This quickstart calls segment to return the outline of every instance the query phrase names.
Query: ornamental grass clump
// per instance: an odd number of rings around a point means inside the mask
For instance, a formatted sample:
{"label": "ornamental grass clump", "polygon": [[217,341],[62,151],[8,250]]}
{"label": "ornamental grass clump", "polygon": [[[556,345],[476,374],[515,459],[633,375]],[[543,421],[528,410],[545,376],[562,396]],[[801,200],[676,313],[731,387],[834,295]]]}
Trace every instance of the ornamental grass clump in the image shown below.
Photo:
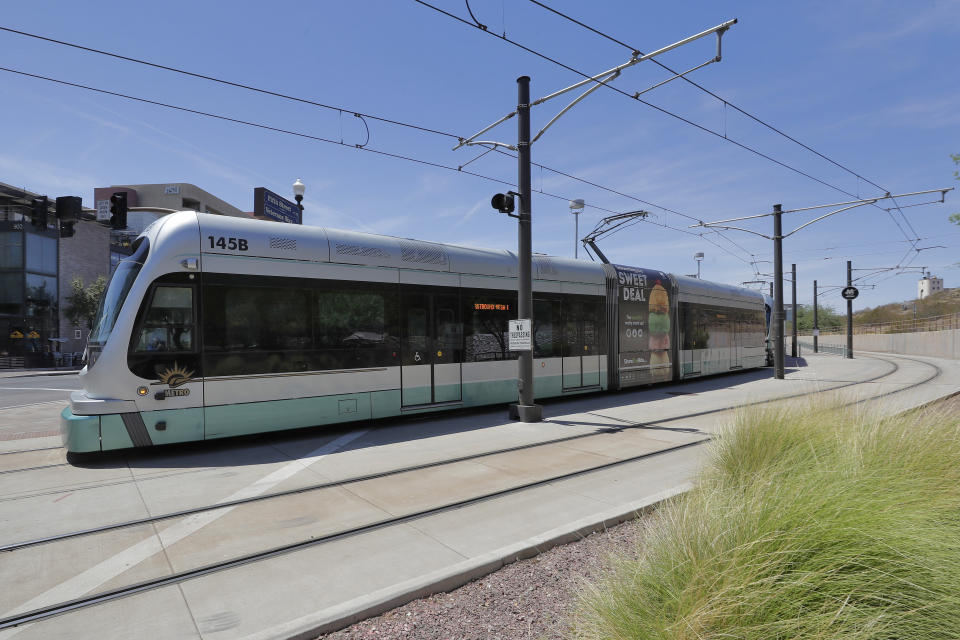
{"label": "ornamental grass clump", "polygon": [[641,549],[629,557],[618,559],[604,581],[587,587],[574,626],[574,637],[688,640],[712,638],[757,639],[895,639],[960,638],[960,419],[954,414],[919,412],[893,417],[878,417],[853,410],[793,406],[745,411],[718,437],[695,489],[663,506],[652,518]]}

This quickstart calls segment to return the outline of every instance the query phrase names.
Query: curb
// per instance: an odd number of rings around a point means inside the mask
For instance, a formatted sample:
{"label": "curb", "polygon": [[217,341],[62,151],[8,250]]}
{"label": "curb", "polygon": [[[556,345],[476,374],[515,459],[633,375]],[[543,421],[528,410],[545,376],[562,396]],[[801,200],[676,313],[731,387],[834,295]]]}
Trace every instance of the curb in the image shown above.
{"label": "curb", "polygon": [[0,379],[4,379],[9,378],[11,379],[18,378],[44,376],[62,376],[78,374],[80,370],[76,369],[77,370],[55,371],[41,370],[28,373],[19,373],[11,375],[0,373]]}
{"label": "curb", "polygon": [[412,601],[438,593],[451,591],[471,581],[492,573],[513,562],[533,557],[553,547],[581,539],[591,534],[639,517],[648,513],[660,503],[690,490],[693,486],[690,482],[650,495],[631,503],[573,521],[567,525],[555,528],[517,543],[463,561],[447,568],[416,577],[341,604],[283,624],[270,630],[246,636],[243,640],[265,640],[279,638],[294,640],[309,640],[321,634],[333,632],[365,619],[378,615]]}

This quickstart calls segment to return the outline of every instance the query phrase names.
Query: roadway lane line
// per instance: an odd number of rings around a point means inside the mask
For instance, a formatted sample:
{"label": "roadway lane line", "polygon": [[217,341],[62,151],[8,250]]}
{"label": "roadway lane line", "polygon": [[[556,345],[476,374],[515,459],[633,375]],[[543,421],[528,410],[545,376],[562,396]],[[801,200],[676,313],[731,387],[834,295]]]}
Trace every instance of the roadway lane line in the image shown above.
{"label": "roadway lane line", "polygon": [[36,406],[50,404],[54,404],[63,405],[65,401],[63,400],[53,400],[49,401],[42,401],[31,403],[19,405],[5,406],[0,406],[0,410],[5,410],[9,409],[22,408]]}
{"label": "roadway lane line", "polygon": [[[99,587],[169,546],[188,536],[230,512],[239,504],[216,510],[193,515],[126,549],[50,589],[0,616],[6,618],[77,598],[93,591]],[[229,502],[262,494],[328,455],[369,432],[365,430],[348,433],[307,454],[304,458],[294,460],[217,502]],[[25,625],[0,632],[0,639],[10,638],[31,625]]]}

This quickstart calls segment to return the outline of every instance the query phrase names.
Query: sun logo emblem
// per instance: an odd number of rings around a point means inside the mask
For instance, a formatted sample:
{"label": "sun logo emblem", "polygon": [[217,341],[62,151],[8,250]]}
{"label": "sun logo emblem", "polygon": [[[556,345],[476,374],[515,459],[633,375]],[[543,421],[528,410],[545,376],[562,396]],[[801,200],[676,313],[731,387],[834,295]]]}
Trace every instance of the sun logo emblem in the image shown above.
{"label": "sun logo emblem", "polygon": [[175,361],[173,367],[169,368],[163,372],[159,374],[159,378],[162,383],[168,384],[171,389],[182,385],[190,381],[194,375],[194,371],[187,371],[185,367],[179,367]]}

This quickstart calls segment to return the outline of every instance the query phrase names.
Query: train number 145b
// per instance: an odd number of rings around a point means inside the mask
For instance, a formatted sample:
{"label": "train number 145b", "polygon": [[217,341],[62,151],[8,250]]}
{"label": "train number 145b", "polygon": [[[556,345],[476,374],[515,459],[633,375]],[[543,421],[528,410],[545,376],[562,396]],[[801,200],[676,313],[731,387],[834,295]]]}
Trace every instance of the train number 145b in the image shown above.
{"label": "train number 145b", "polygon": [[216,248],[233,250],[248,251],[248,240],[241,238],[229,238],[209,236],[208,237],[211,249]]}

